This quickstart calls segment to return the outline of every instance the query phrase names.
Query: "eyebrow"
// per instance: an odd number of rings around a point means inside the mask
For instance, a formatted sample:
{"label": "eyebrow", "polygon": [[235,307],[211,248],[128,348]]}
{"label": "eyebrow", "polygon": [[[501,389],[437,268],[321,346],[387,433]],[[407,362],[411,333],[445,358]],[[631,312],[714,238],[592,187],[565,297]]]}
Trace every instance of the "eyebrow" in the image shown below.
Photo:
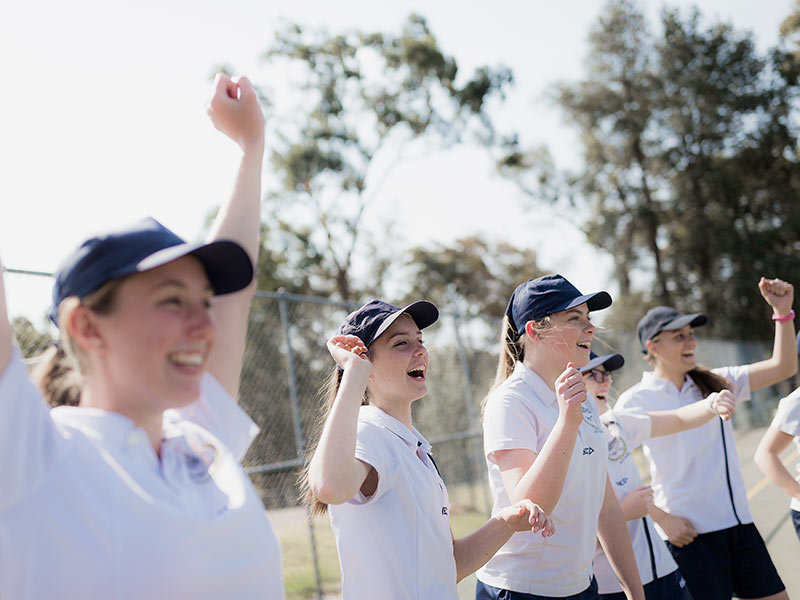
{"label": "eyebrow", "polygon": [[591,312],[587,310],[584,312],[576,307],[574,308],[568,309],[565,311],[567,314],[572,313],[576,313],[582,316],[588,316]]}
{"label": "eyebrow", "polygon": [[[401,331],[403,332],[398,332],[390,336],[389,339],[390,340],[396,337],[401,336],[408,335],[412,335],[408,332]],[[416,335],[422,335],[422,334],[421,330],[417,330],[415,334]]]}
{"label": "eyebrow", "polygon": [[[167,287],[177,287],[183,289],[188,289],[189,286],[182,280],[172,278],[168,278],[160,281],[153,285],[150,289],[151,292],[155,292]],[[209,292],[213,294],[213,289],[209,282],[204,288],[204,292]]]}

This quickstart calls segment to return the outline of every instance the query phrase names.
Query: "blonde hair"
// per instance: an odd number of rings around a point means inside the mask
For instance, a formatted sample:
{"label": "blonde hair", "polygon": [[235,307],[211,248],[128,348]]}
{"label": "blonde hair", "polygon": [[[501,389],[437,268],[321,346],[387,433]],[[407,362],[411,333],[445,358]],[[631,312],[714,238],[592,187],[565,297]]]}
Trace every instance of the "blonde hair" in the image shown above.
{"label": "blonde hair", "polygon": [[[501,349],[494,381],[488,393],[481,402],[481,413],[485,407],[490,393],[507,379],[512,373],[517,362],[523,362],[525,353],[524,342],[525,333],[524,329],[518,333],[512,324],[510,318],[506,315],[502,320],[500,341]],[[552,319],[548,315],[536,321],[532,321],[535,332],[540,332],[553,327]]]}
{"label": "blonde hair", "polygon": [[119,289],[126,276],[108,281],[99,288],[81,299],[75,296],[66,297],[58,306],[58,318],[60,333],[59,342],[45,351],[33,371],[32,376],[34,381],[51,407],[66,405],[71,406],[79,405],[84,376],[88,371],[88,364],[85,354],[70,333],[68,324],[70,316],[78,307],[83,306],[100,315],[108,315],[114,310]]}

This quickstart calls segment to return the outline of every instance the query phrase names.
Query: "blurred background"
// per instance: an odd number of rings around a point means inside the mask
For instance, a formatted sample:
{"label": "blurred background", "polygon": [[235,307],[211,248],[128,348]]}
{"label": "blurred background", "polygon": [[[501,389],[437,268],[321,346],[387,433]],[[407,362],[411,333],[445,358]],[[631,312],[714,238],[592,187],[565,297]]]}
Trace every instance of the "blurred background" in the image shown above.
{"label": "blurred background", "polygon": [[[767,356],[771,345],[770,311],[755,287],[761,274],[800,283],[800,175],[797,139],[800,62],[800,3],[597,1],[475,4],[399,2],[386,6],[357,2],[153,2],[30,2],[6,7],[0,25],[0,52],[6,83],[0,122],[0,192],[6,217],[0,220],[0,246],[15,332],[25,355],[33,360],[54,335],[45,319],[53,270],[66,252],[94,231],[150,214],[188,238],[200,238],[234,178],[239,151],[210,127],[204,109],[214,72],[246,73],[259,89],[268,123],[258,295],[252,311],[241,402],[263,430],[245,459],[280,537],[289,598],[336,596],[338,565],[327,519],[310,522],[297,500],[296,477],[314,430],[319,390],[332,365],[323,344],[350,309],[375,295],[398,304],[423,297],[441,305],[444,318],[425,335],[432,355],[428,397],[416,404],[415,424],[432,442],[450,494],[456,535],[475,529],[491,510],[481,449],[480,404],[494,377],[499,321],[508,297],[519,281],[559,271],[585,292],[607,289],[616,302],[593,318],[602,325],[593,350],[622,353],[628,361],[614,384],[618,393],[636,382],[645,368],[632,332],[642,314],[657,303],[710,315],[697,354],[707,367],[747,363]],[[736,414],[736,430],[746,437],[768,424],[778,399],[794,387],[788,382],[761,393]]]}

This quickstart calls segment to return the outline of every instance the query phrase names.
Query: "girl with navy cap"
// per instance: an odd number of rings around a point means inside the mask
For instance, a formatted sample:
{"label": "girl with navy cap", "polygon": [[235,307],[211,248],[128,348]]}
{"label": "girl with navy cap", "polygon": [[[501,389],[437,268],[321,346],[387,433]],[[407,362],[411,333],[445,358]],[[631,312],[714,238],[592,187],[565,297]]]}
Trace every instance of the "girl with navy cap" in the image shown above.
{"label": "girl with navy cap", "polygon": [[561,275],[550,275],[519,284],[508,303],[501,336],[502,351],[494,386],[485,401],[483,418],[484,448],[494,502],[493,515],[522,498],[535,501],[552,516],[557,533],[544,540],[525,532],[515,534],[478,573],[477,599],[598,599],[597,585],[592,575],[592,559],[598,538],[610,560],[628,599],[642,600],[644,596],[628,532],[607,475],[607,443],[594,400],[589,397],[579,368],[587,364],[595,331],[589,312],[609,307],[612,298],[605,292],[583,295]]}
{"label": "girl with navy cap", "polygon": [[[784,599],[788,596],[750,514],[745,485],[735,445],[732,423],[715,420],[695,429],[646,441],[643,447],[649,460],[655,505],[652,514],[695,599],[728,600],[734,595],[743,598]],[[740,401],[748,399],[752,391],[774,384],[797,372],[794,325],[793,286],[778,279],[768,280],[762,277],[758,285],[760,292],[773,311],[775,330],[773,353],[769,359],[748,365],[706,369],[696,364],[694,328],[706,324],[707,316],[698,313],[685,315],[670,307],[660,306],[652,309],[638,322],[637,331],[641,347],[654,371],[644,373],[641,381],[621,395],[617,406],[619,410],[645,412],[676,409],[699,401],[713,393],[728,390]]]}
{"label": "girl with navy cap", "polygon": [[354,599],[458,598],[456,583],[479,567],[517,530],[548,537],[554,532],[551,520],[532,502],[524,499],[499,512],[480,529],[465,538],[453,539],[449,523],[449,503],[447,491],[431,454],[431,446],[412,424],[411,405],[427,393],[426,382],[430,360],[420,332],[438,319],[438,310],[431,302],[419,301],[402,308],[374,299],[350,314],[327,346],[337,365],[332,375],[323,414],[321,434],[302,480],[306,495],[316,515],[328,509],[340,559],[343,598]]}
{"label": "girl with navy cap", "polygon": [[[283,597],[279,547],[258,495],[239,462],[258,428],[235,403],[244,346],[246,321],[253,292],[253,261],[257,253],[264,123],[256,93],[247,80],[218,75],[208,111],[214,125],[240,146],[243,154],[234,192],[219,214],[208,243],[189,244],[151,218],[89,239],[65,261],[56,274],[52,317],[60,329],[60,345],[70,363],[45,368],[42,392],[31,382],[20,354],[13,344],[1,281],[0,291],[0,597],[18,600],[52,598],[108,599],[177,598],[205,599]],[[69,393],[59,386],[72,380]]]}
{"label": "girl with navy cap", "polygon": [[[595,399],[608,442],[608,470],[613,489],[619,500],[628,528],[647,600],[691,600],[691,596],[675,562],[665,544],[657,534],[649,514],[653,504],[653,492],[651,486],[643,486],[638,469],[631,452],[647,439],[672,434],[699,426],[718,416],[724,420],[729,420],[735,409],[736,398],[727,390],[712,394],[704,402],[691,404],[672,411],[651,411],[646,413],[619,411],[611,409],[609,394],[614,372],[623,366],[625,360],[619,353],[600,356],[591,353],[589,363],[580,369],[589,394]],[[602,600],[624,600],[624,594],[602,549],[598,548],[593,561],[594,571]]]}
{"label": "girl with navy cap", "polygon": [[[792,518],[798,537],[800,537],[800,462],[797,466],[797,475],[793,478],[779,456],[794,441],[796,448],[800,454],[800,386],[790,394],[780,400],[776,414],[770,426],[759,444],[754,457],[755,462],[763,473],[776,485],[788,494],[791,499],[790,509]],[[800,333],[797,337],[798,352],[800,353]]]}

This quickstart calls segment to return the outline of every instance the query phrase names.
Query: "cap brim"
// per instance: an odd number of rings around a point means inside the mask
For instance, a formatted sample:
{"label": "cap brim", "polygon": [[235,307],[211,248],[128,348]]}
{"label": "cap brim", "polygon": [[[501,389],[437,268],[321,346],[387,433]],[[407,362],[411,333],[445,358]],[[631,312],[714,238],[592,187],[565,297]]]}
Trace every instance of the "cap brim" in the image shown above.
{"label": "cap brim", "polygon": [[685,315],[676,318],[660,328],[660,331],[670,331],[679,329],[687,325],[694,327],[704,326],[709,321],[706,315],[698,313],[693,314]]}
{"label": "cap brim", "polygon": [[591,312],[608,308],[612,303],[611,295],[604,291],[595,292],[596,293],[582,295],[574,299],[566,306],[561,310],[566,310],[580,305],[586,303],[589,311]]}
{"label": "cap brim", "polygon": [[624,365],[624,357],[619,354],[615,353],[596,357],[588,362],[585,366],[580,369],[580,372],[587,372],[599,366],[603,366],[607,372],[618,370],[620,368]]}
{"label": "cap brim", "polygon": [[225,240],[218,240],[208,243],[187,243],[169,247],[158,251],[137,263],[135,267],[136,272],[146,271],[161,266],[184,256],[190,255],[195,257],[203,264],[210,284],[216,295],[227,294],[243,289],[252,281],[254,274],[253,264],[247,252],[236,242]]}
{"label": "cap brim", "polygon": [[432,303],[424,300],[414,302],[410,304],[386,318],[375,333],[372,339],[372,343],[381,335],[403,314],[408,314],[414,321],[417,326],[421,330],[431,325],[437,321],[439,316],[439,309]]}

